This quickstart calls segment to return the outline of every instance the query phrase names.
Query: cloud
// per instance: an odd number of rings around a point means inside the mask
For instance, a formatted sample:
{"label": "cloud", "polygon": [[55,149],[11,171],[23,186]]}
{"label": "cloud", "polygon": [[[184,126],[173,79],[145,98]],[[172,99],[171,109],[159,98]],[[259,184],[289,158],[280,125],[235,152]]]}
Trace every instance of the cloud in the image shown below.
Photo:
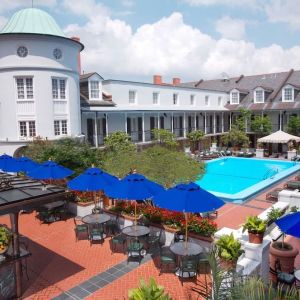
{"label": "cloud", "polygon": [[134,5],[134,1],[132,0],[121,0],[121,5],[128,7],[130,7]]}
{"label": "cloud", "polygon": [[219,77],[222,72],[226,72],[230,75],[253,74],[286,70],[293,68],[300,68],[300,47],[285,49],[278,45],[272,45],[262,48],[258,48],[252,43],[240,39],[244,32],[237,30],[232,38],[240,37],[237,41],[228,39],[229,29],[224,30],[222,39],[216,39],[185,23],[181,13],[176,12],[153,23],[141,25],[135,32],[126,22],[111,17],[111,12],[104,7],[99,6],[91,0],[89,1],[92,8],[79,6],[74,0],[68,4],[73,3],[73,12],[79,15],[85,14],[88,19],[85,25],[71,24],[65,28],[66,34],[80,36],[82,41],[85,45],[85,49],[82,53],[82,60],[84,72],[95,71],[101,74],[106,78],[112,78],[149,80],[153,74],[161,74],[168,77],[179,76],[186,80],[196,80],[202,78],[212,78]]}
{"label": "cloud", "polygon": [[183,0],[183,1],[192,6],[207,6],[218,5],[237,6],[242,6],[246,7],[259,8],[261,2],[258,1],[260,0]]}
{"label": "cloud", "polygon": [[8,20],[8,19],[2,16],[0,16],[0,32],[1,30],[7,22]]}
{"label": "cloud", "polygon": [[[11,10],[18,8],[26,8],[31,7],[31,0],[1,0],[0,3],[0,13],[4,13]],[[54,7],[57,3],[57,1],[55,0],[39,0],[37,6],[40,7],[40,6],[45,7]]]}
{"label": "cloud", "polygon": [[290,0],[286,1],[280,0],[272,0],[266,5],[265,6],[265,11],[270,22],[278,22],[287,23],[291,28],[296,29],[300,29],[300,19],[299,17],[300,13],[300,9],[299,0]]}
{"label": "cloud", "polygon": [[221,34],[222,37],[225,38],[229,39],[238,40],[242,39],[245,35],[245,29],[246,21],[239,19],[234,19],[228,16],[224,16],[216,22],[216,31]]}

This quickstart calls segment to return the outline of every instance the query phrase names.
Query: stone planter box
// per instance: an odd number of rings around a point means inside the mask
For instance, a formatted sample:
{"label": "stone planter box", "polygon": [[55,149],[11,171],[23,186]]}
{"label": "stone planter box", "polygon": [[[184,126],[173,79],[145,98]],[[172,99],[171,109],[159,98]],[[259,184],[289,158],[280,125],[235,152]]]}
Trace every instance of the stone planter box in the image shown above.
{"label": "stone planter box", "polygon": [[263,158],[264,156],[264,149],[256,149],[256,157],[259,158]]}
{"label": "stone planter box", "polygon": [[96,206],[95,205],[93,201],[91,202],[87,202],[83,203],[77,202],[69,202],[68,206],[68,210],[73,214],[76,216],[78,216],[83,217],[92,213],[92,209]]}

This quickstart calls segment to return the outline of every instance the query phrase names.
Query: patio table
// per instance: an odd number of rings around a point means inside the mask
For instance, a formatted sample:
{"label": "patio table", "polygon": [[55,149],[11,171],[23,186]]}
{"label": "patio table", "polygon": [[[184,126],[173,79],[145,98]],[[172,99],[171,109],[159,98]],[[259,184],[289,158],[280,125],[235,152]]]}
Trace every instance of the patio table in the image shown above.
{"label": "patio table", "polygon": [[122,232],[126,235],[132,237],[136,237],[136,238],[145,236],[149,234],[150,233],[150,229],[148,227],[140,225],[134,225],[130,226],[123,228]]}
{"label": "patio table", "polygon": [[82,222],[86,224],[92,225],[93,224],[102,224],[107,222],[111,219],[110,216],[109,216],[105,214],[91,214],[86,216],[85,215],[82,219]]}

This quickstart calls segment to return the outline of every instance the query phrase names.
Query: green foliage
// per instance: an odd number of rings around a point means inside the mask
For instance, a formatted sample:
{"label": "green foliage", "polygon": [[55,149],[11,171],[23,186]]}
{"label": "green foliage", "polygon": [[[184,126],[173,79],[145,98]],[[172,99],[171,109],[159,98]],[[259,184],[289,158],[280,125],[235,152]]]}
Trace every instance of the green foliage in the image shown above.
{"label": "green foliage", "polygon": [[291,207],[290,208],[290,212],[293,213],[300,211],[299,210],[297,206],[293,206]]}
{"label": "green foliage", "polygon": [[129,135],[126,133],[121,131],[117,131],[110,134],[106,137],[104,139],[104,144],[107,151],[112,152],[130,152],[135,150],[135,144],[131,142]]}
{"label": "green foliage", "polygon": [[291,116],[287,124],[287,132],[293,135],[300,136],[300,118],[296,116]]}
{"label": "green foliage", "polygon": [[227,261],[237,261],[240,256],[240,255],[245,252],[241,249],[241,243],[237,240],[234,237],[232,233],[229,235],[224,235],[220,237],[216,244],[218,251],[218,256],[222,259],[226,260]]}
{"label": "green foliage", "polygon": [[240,115],[236,120],[234,125],[241,131],[245,131],[246,127],[246,125],[251,115],[251,111],[247,109],[243,108],[240,108],[239,111]]}
{"label": "green foliage", "polygon": [[226,134],[221,137],[221,139],[222,143],[229,146],[238,147],[238,146],[247,147],[249,146],[249,138],[245,132],[239,129],[240,128],[236,125],[232,125],[232,127],[230,131]]}
{"label": "green foliage", "polygon": [[144,174],[148,178],[166,187],[169,187],[178,183],[183,182],[189,182],[197,180],[199,178],[199,174],[204,174],[204,163],[199,162],[187,156],[182,152],[170,149],[156,145],[138,153],[138,159],[137,168],[138,172]]}
{"label": "green foliage", "polygon": [[269,116],[255,116],[253,120],[251,122],[251,130],[256,134],[260,136],[266,135],[270,134],[272,129],[272,125],[271,120]]}
{"label": "green foliage", "polygon": [[190,147],[194,150],[200,149],[199,148],[199,141],[203,140],[204,136],[205,135],[203,131],[199,130],[195,130],[188,133],[187,135],[188,141],[189,139]]}
{"label": "green foliage", "polygon": [[247,232],[256,233],[254,234],[264,233],[267,225],[265,221],[261,219],[257,216],[248,216],[245,224],[243,224],[243,232],[247,230],[249,231]]}
{"label": "green foliage", "polygon": [[8,228],[4,226],[0,226],[0,251],[2,251],[9,246],[12,236],[12,235]]}
{"label": "green foliage", "polygon": [[170,148],[174,148],[178,146],[175,135],[171,132],[165,129],[158,129],[156,128],[151,130],[154,136],[154,140],[158,142],[160,145],[165,146]]}
{"label": "green foliage", "polygon": [[164,288],[163,287],[158,285],[153,278],[150,278],[149,283],[150,284],[146,284],[144,280],[140,280],[140,285],[138,288],[129,290],[128,294],[129,300],[171,300],[170,296],[164,292]]}
{"label": "green foliage", "polygon": [[80,141],[75,139],[68,138],[64,138],[56,141],[36,140],[32,142],[23,150],[23,154],[31,158],[36,161],[41,162],[51,159],[57,163],[69,168],[75,172],[75,175],[77,175],[85,169],[89,167],[93,164],[97,166],[101,167],[102,154],[100,149],[91,148],[89,144]]}
{"label": "green foliage", "polygon": [[269,211],[267,215],[268,223],[271,223],[275,221],[283,215],[283,211],[278,208],[276,208],[272,207],[270,211]]}

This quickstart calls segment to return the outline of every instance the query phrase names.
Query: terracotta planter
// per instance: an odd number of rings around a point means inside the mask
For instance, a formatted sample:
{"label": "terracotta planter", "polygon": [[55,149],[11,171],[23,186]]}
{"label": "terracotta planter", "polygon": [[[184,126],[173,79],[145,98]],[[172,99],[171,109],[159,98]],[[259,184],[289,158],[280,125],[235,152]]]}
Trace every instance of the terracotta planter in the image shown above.
{"label": "terracotta planter", "polygon": [[9,247],[10,246],[6,246],[6,247],[3,248],[5,249],[0,250],[0,255],[5,254],[7,251]]}
{"label": "terracotta planter", "polygon": [[264,233],[256,233],[248,232],[249,240],[250,243],[258,244],[262,244],[264,235]]}
{"label": "terracotta planter", "polygon": [[[275,262],[278,260],[280,264],[281,270],[281,271],[289,273],[294,271],[294,266],[295,258],[298,254],[300,252],[296,249],[292,247],[294,246],[284,242],[285,248],[281,249],[282,242],[273,242],[270,247],[269,256],[270,266],[274,271],[275,269]],[[272,279],[273,281],[273,276]]]}
{"label": "terracotta planter", "polygon": [[225,260],[220,258],[220,262],[219,260],[221,268],[225,270],[229,270],[236,269],[237,263],[237,261],[233,261]]}

